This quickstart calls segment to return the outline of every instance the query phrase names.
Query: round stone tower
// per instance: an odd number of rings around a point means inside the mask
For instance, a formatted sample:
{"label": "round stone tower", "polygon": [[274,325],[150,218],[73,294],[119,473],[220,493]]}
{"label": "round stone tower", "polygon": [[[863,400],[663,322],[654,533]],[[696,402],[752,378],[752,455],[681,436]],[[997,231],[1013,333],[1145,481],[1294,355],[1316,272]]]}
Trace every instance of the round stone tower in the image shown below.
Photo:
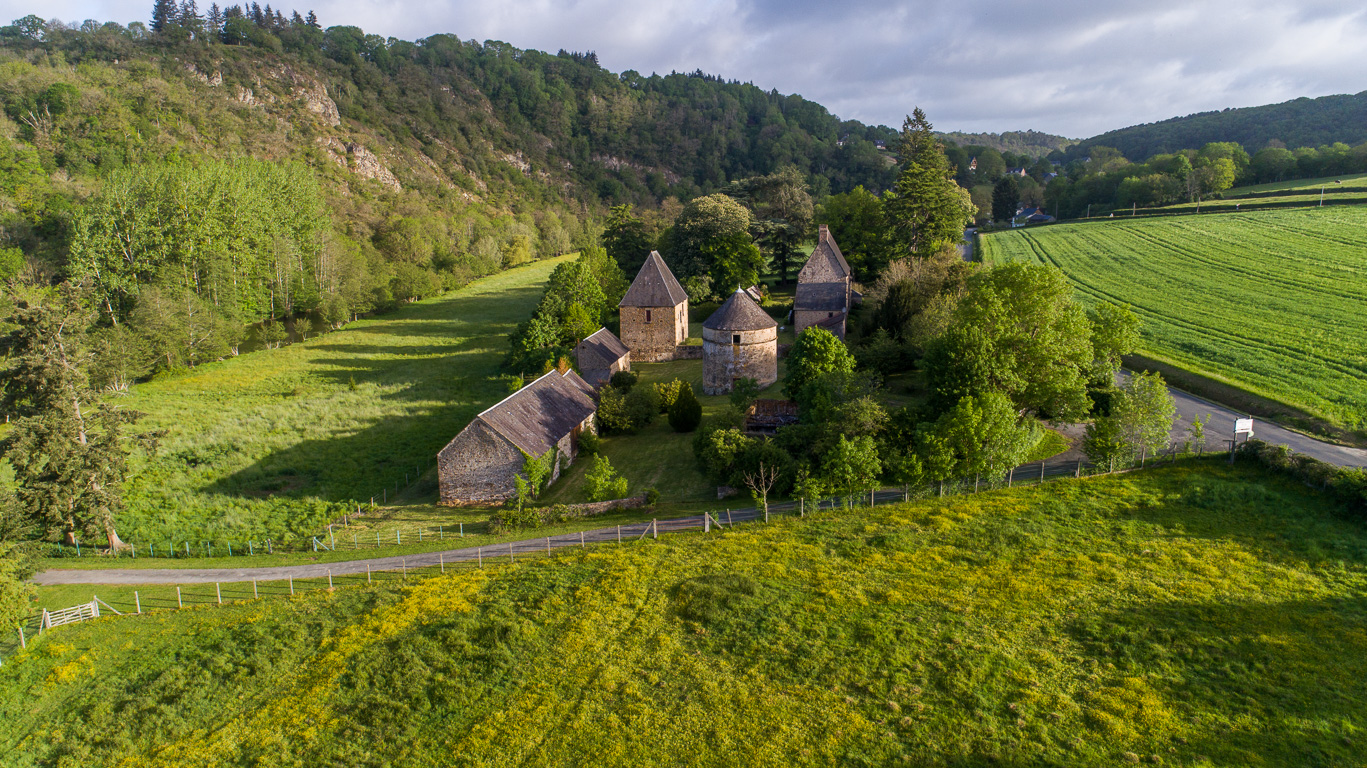
{"label": "round stone tower", "polygon": [[728,394],[732,389],[735,381],[741,378],[754,378],[762,389],[777,381],[777,323],[739,288],[703,324],[703,357],[704,369],[703,388],[706,395]]}

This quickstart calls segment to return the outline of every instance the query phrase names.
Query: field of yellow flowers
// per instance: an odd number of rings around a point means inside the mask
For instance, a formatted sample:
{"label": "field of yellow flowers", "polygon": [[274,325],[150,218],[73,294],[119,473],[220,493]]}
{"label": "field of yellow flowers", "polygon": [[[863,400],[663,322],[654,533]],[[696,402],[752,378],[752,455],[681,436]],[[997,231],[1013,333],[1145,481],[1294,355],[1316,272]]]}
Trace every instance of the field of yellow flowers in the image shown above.
{"label": "field of yellow flowers", "polygon": [[1362,765],[1367,738],[1367,527],[1307,487],[1215,463],[821,515],[564,554],[495,569],[145,616],[106,619],[56,630],[0,668],[0,765],[244,766],[885,765]]}

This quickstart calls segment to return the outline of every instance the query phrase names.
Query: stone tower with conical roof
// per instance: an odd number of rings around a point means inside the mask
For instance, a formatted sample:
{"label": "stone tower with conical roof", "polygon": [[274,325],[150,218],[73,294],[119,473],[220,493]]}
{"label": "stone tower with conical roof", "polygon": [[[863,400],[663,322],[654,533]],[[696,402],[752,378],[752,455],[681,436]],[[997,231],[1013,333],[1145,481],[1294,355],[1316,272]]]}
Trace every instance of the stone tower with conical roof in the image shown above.
{"label": "stone tower with conical roof", "polygon": [[647,362],[671,359],[677,346],[688,339],[688,296],[657,251],[652,251],[641,268],[619,305],[620,313],[620,338],[629,350],[634,361]]}
{"label": "stone tower with conical roof", "polygon": [[737,289],[703,324],[703,388],[706,395],[729,394],[738,378],[754,378],[762,390],[777,381],[777,323],[741,290]]}

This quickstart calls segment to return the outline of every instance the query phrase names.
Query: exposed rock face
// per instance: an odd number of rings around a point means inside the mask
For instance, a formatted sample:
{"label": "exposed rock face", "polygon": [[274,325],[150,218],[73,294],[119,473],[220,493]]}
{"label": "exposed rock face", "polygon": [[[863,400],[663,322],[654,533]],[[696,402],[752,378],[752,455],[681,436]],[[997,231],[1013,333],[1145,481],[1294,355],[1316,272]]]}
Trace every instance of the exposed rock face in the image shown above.
{"label": "exposed rock face", "polygon": [[318,115],[323,122],[330,126],[338,126],[340,122],[340,113],[334,101],[328,97],[325,87],[320,83],[314,81],[305,86],[297,86],[294,90],[292,95],[297,99],[302,101],[308,110]]}
{"label": "exposed rock face", "polygon": [[350,166],[352,171],[365,178],[374,180],[396,191],[401,190],[401,185],[395,176],[383,165],[375,154],[361,144],[355,143],[346,143],[346,148],[350,156],[351,161]]}
{"label": "exposed rock face", "polygon": [[671,184],[677,184],[680,180],[679,175],[668,169],[652,167],[610,155],[593,155],[590,159],[610,170],[617,171],[624,167],[629,167],[642,173],[659,172]]}
{"label": "exposed rock face", "polygon": [[201,74],[194,63],[186,63],[186,69],[191,75],[203,83],[212,87],[221,86],[223,81],[222,75],[220,71],[215,70],[212,75]]}
{"label": "exposed rock face", "polygon": [[511,153],[504,153],[501,157],[504,161],[517,168],[525,175],[531,172],[531,163],[525,159],[522,152],[518,150],[515,154]]}

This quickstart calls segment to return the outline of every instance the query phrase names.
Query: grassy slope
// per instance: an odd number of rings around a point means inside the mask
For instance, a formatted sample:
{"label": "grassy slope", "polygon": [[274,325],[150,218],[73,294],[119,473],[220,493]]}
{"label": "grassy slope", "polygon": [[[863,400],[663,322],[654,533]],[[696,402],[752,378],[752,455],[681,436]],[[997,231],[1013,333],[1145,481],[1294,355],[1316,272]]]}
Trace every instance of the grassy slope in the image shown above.
{"label": "grassy slope", "polygon": [[1354,765],[1367,725],[1367,532],[1310,490],[1236,468],[1209,464],[760,525],[708,536],[689,535],[424,581],[97,622],[60,629],[0,669],[0,753],[11,766],[68,758],[70,764],[126,764],[456,765],[678,765],[795,764],[1043,765],[1116,765],[1132,754],[1184,765]]}
{"label": "grassy slope", "polygon": [[254,353],[197,368],[184,374],[139,385],[121,402],[147,414],[143,427],[169,430],[154,459],[137,462],[121,531],[128,540],[179,540],[213,534],[242,538],[312,531],[336,511],[316,501],[368,500],[430,468],[436,452],[478,412],[507,394],[506,384],[492,379],[506,351],[506,335],[530,314],[556,259],[494,275],[439,298],[416,303],[384,317],[352,323],[344,330],[277,350]]}
{"label": "grassy slope", "polygon": [[1367,209],[1341,207],[1311,210],[1071,224],[986,235],[981,240],[986,261],[1024,259],[1056,264],[1068,273],[1086,301],[1104,299],[1131,303],[1145,322],[1143,349],[1154,356],[1239,384],[1258,394],[1300,407],[1340,425],[1358,427],[1367,422],[1367,316],[1361,310],[1367,288]]}

